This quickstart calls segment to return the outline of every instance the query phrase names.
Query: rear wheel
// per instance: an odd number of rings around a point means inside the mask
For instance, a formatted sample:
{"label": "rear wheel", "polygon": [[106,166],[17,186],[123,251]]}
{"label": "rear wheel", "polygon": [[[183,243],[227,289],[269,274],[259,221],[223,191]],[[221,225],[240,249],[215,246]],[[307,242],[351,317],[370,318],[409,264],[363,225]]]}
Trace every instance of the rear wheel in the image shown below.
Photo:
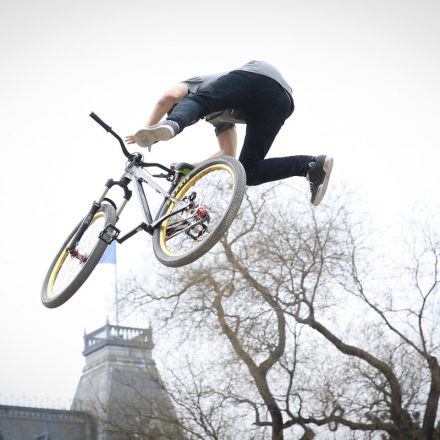
{"label": "rear wheel", "polygon": [[115,224],[116,220],[115,209],[110,205],[104,204],[94,216],[90,224],[71,254],[66,250],[82,222],[81,221],[68,237],[53,261],[50,267],[43,284],[41,295],[41,299],[44,305],[49,308],[54,308],[60,306],[73,296],[89,276],[99,261],[108,245],[98,237],[102,230],[109,224]]}
{"label": "rear wheel", "polygon": [[[240,207],[246,188],[246,176],[242,164],[235,159],[228,156],[207,161],[184,178],[173,192],[172,196],[176,199],[189,204],[185,210],[164,220],[154,232],[153,237],[153,246],[155,254],[159,261],[167,266],[176,267],[185,265],[194,261],[211,249],[222,236],[234,219]],[[172,213],[182,207],[182,203],[168,201],[162,209],[160,216]]]}

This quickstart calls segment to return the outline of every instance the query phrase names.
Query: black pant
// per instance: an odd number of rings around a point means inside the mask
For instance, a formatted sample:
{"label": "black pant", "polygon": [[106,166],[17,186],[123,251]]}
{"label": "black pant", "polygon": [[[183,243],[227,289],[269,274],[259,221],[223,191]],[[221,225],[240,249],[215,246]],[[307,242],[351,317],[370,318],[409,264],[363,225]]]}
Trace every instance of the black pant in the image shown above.
{"label": "black pant", "polygon": [[263,75],[245,71],[235,70],[221,77],[204,90],[187,96],[173,109],[168,118],[178,123],[182,129],[209,114],[218,111],[229,109],[238,109],[244,112],[247,126],[244,142],[239,159],[246,171],[248,185],[256,185],[293,176],[305,176],[311,162],[315,157],[301,155],[278,158],[264,159],[281,127],[294,110],[293,102],[282,86],[272,79]]}

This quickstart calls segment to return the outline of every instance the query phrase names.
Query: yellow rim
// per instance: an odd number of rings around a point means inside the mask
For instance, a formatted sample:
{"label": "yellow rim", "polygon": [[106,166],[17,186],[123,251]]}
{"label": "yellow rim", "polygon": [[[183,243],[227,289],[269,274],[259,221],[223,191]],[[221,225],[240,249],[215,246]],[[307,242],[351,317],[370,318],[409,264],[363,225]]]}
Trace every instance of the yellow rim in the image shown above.
{"label": "yellow rim", "polygon": [[[215,171],[224,170],[228,172],[233,177],[234,177],[234,173],[232,168],[228,165],[224,164],[216,164],[206,168],[202,170],[184,184],[173,197],[178,200],[181,200],[188,190],[190,188],[196,184],[202,177],[211,172]],[[170,256],[178,256],[182,254],[182,253],[171,252],[167,247],[165,238],[166,236],[166,232],[169,222],[172,217],[170,217],[162,222],[160,229],[160,246],[163,252]],[[167,211],[167,214],[171,212],[174,208],[175,204],[174,202],[169,202],[169,207]],[[235,189],[235,179],[233,178],[233,188],[232,193]]]}
{"label": "yellow rim", "polygon": [[[56,295],[53,294],[53,287],[59,272],[66,259],[68,255],[67,249],[71,242],[70,240],[64,250],[60,255],[52,271],[51,275],[49,279],[47,290],[48,298],[52,298]],[[90,224],[94,222],[105,215],[104,212],[97,212],[94,216]]]}

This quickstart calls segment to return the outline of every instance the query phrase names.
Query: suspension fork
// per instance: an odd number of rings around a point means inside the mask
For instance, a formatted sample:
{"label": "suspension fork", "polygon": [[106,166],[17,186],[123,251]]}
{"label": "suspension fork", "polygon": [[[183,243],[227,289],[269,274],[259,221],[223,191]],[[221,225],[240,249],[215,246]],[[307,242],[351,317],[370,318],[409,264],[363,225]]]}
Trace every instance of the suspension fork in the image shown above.
{"label": "suspension fork", "polygon": [[[116,218],[118,219],[122,211],[130,199],[132,195],[132,191],[128,189],[128,184],[130,180],[124,177],[119,181],[117,181],[110,179],[106,182],[104,191],[98,199],[97,201],[94,201],[88,213],[84,218],[81,223],[70,244],[66,249],[71,255],[76,247],[87,229],[91,223],[94,217],[101,207],[104,200],[108,200],[106,196],[108,192],[112,187],[116,185],[121,187],[124,192],[123,201],[119,207],[116,212]],[[110,204],[114,205],[113,202]]]}

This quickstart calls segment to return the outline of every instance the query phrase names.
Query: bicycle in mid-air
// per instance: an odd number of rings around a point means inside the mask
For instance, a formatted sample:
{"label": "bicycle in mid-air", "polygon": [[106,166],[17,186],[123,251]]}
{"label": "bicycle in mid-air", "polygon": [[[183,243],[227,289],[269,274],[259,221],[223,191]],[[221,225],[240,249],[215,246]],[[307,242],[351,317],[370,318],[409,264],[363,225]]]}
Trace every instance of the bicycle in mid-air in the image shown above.
{"label": "bicycle in mid-air", "polygon": [[[229,227],[239,210],[246,188],[246,178],[244,169],[240,162],[231,157],[222,157],[209,160],[194,169],[191,165],[183,163],[168,167],[155,163],[144,162],[142,154],[129,152],[120,136],[93,112],[89,115],[119,141],[122,151],[128,160],[122,177],[118,180],[109,179],[101,196],[95,201],[87,214],[79,223],[68,237],[52,262],[44,281],[41,294],[42,303],[47,307],[54,308],[66,302],[84,283],[100,260],[107,246],[114,241],[121,243],[142,230],[152,235],[154,254],[163,265],[177,267],[191,263],[209,251],[217,242]],[[115,226],[132,193],[128,185],[132,183],[144,216],[144,221],[137,227],[121,236],[121,231]],[[163,196],[163,200],[153,219],[143,187],[144,184],[151,186],[154,190]],[[119,206],[107,196],[110,189],[116,186],[120,187],[124,193],[122,201]],[[152,178],[163,178],[171,183],[169,190],[164,189]],[[145,168],[157,168],[161,170],[161,174],[152,174]]]}

